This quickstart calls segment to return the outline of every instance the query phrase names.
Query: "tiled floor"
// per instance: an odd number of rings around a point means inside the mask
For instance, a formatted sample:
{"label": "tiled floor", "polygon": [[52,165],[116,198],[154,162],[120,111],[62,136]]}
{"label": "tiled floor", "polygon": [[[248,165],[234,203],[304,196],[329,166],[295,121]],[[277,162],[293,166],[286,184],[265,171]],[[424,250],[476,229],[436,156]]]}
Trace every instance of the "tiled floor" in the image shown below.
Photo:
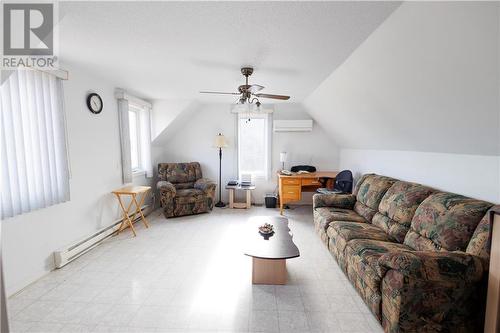
{"label": "tiled floor", "polygon": [[241,332],[382,332],[381,328],[349,283],[313,230],[311,208],[306,206],[286,211],[295,241],[301,252],[301,257],[287,261],[290,282],[284,286],[251,285],[251,259],[241,253],[241,226],[249,216],[279,214],[275,210],[253,207],[249,210],[214,209],[213,213],[165,220],[157,211],[150,215],[151,229],[139,228],[137,238],[132,238],[129,230],[109,240],[64,268],[51,273],[9,300],[8,308],[12,332]]}

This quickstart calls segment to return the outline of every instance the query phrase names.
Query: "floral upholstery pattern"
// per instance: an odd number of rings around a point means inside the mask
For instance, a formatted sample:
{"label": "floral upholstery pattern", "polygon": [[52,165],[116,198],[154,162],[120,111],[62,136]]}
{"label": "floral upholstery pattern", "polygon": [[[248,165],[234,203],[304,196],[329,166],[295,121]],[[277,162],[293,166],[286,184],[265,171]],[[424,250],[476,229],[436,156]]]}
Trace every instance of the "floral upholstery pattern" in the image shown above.
{"label": "floral upholstery pattern", "polygon": [[417,209],[411,223],[411,228],[403,242],[415,250],[424,250],[437,251],[442,250],[453,251],[460,250],[465,251],[468,244],[477,226],[486,213],[493,205],[484,201],[468,198],[457,194],[440,192],[429,196]]}
{"label": "floral upholstery pattern", "polygon": [[419,184],[401,181],[398,181],[390,187],[382,198],[377,212],[372,219],[372,223],[383,230],[395,240],[400,243],[402,243],[410,227],[411,221],[417,208],[422,202],[426,198],[435,191],[428,187]]}
{"label": "floral upholstery pattern", "polygon": [[373,174],[361,179],[364,181],[358,186],[356,198],[357,200],[353,210],[363,217],[370,222],[377,211],[379,205],[382,198],[386,192],[397,180],[392,178]]}
{"label": "floral upholstery pattern", "polygon": [[345,259],[347,262],[347,274],[350,280],[358,292],[364,299],[374,315],[381,320],[382,316],[381,311],[381,297],[380,284],[382,279],[385,274],[385,268],[379,267],[379,258],[392,251],[399,251],[410,249],[402,244],[374,240],[358,239],[350,241],[346,248],[345,253]]}
{"label": "floral upholstery pattern", "polygon": [[170,217],[187,215],[208,212],[212,210],[215,196],[216,184],[207,179],[202,178],[201,165],[197,162],[192,162],[188,163],[160,163],[158,166],[158,175],[160,180],[157,185],[160,195],[160,202],[163,209],[165,217]]}
{"label": "floral upholstery pattern", "polygon": [[[483,262],[483,268],[488,271],[489,260],[490,256],[491,242],[490,234],[491,230],[491,221],[489,214],[486,214],[477,226],[467,247],[466,252],[480,257]],[[492,209],[500,207],[499,206],[495,206]]]}
{"label": "floral upholstery pattern", "polygon": [[315,207],[332,207],[352,210],[356,201],[356,197],[351,194],[315,194],[313,197],[313,203]]}
{"label": "floral upholstery pattern", "polygon": [[328,229],[329,223],[333,221],[353,221],[365,223],[368,222],[364,218],[359,215],[352,210],[332,207],[319,207],[314,210],[314,214],[317,216],[315,220],[319,226],[325,230]]}
{"label": "floral upholstery pattern", "polygon": [[[313,204],[315,228],[321,238],[373,313],[381,322],[386,332],[465,332],[480,331],[484,320],[485,286],[489,261],[491,223],[487,212],[493,204],[450,193],[440,192],[425,186],[376,175],[369,174],[363,176],[355,187],[354,196],[356,200],[351,210],[335,206],[342,200],[335,198],[318,198]],[[352,220],[343,218],[348,215]]]}
{"label": "floral upholstery pattern", "polygon": [[[348,242],[354,239],[370,239],[375,240],[390,241],[390,237],[382,230],[370,224],[366,223],[343,221],[334,221],[328,226],[327,235],[330,239],[329,248],[330,252],[339,260],[345,257],[344,252]],[[339,264],[344,271],[346,271],[346,267],[343,262]]]}

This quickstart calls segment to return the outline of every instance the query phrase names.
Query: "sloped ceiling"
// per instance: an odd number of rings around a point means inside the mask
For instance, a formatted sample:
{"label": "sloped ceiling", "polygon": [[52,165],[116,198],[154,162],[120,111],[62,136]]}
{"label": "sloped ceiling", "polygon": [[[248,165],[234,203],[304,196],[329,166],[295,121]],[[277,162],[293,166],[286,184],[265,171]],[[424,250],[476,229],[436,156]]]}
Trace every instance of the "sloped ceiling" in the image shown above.
{"label": "sloped ceiling", "polygon": [[308,95],[367,38],[371,32],[399,6],[400,2],[240,2],[236,1],[224,2],[70,2],[60,2],[60,57],[65,64],[74,64],[112,79],[118,86],[150,99],[178,99],[217,103],[234,101],[234,97],[200,95],[197,91],[204,90],[234,91],[244,81],[238,69],[243,65],[252,65],[256,70],[250,81],[266,86],[265,92],[292,95],[290,102],[299,102]]}
{"label": "sloped ceiling", "polygon": [[342,148],[400,150],[488,155],[500,155],[499,128],[500,99],[499,40],[499,2],[408,2],[403,4],[318,87],[304,102],[308,111]]}

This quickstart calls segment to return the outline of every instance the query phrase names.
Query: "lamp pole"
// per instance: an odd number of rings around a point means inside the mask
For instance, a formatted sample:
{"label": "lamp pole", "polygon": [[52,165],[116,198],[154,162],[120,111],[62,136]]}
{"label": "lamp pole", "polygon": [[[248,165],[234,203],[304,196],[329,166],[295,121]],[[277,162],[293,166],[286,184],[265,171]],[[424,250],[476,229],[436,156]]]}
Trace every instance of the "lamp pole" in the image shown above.
{"label": "lamp pole", "polygon": [[222,151],[222,147],[219,147],[219,201],[214,205],[217,207],[225,207],[225,204],[222,202],[221,197],[221,169]]}

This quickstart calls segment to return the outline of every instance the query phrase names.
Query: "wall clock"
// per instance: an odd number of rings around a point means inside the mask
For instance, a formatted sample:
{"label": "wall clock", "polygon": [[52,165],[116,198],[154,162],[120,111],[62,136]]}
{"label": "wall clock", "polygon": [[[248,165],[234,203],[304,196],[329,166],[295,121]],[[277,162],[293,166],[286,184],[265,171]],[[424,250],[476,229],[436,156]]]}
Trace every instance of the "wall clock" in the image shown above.
{"label": "wall clock", "polygon": [[102,110],[103,109],[103,105],[102,98],[96,93],[90,93],[87,97],[86,103],[88,108],[91,112],[95,114],[99,114]]}

